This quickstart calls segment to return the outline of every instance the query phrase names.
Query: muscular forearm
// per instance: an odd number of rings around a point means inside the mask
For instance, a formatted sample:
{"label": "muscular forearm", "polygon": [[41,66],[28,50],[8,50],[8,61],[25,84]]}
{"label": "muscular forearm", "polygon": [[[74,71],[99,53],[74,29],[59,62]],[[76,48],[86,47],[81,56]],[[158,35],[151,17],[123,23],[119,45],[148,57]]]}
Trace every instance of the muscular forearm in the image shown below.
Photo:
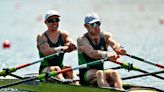
{"label": "muscular forearm", "polygon": [[57,52],[53,49],[55,48],[47,48],[49,49],[45,49],[39,50],[46,56]]}
{"label": "muscular forearm", "polygon": [[54,53],[58,53],[63,52],[61,51],[67,52],[68,48],[68,46],[62,46],[58,47],[53,47],[41,50],[42,53],[46,56]]}
{"label": "muscular forearm", "polygon": [[113,50],[116,51],[120,49],[120,44],[119,43],[115,43],[112,47]]}
{"label": "muscular forearm", "polygon": [[102,59],[106,58],[111,61],[116,61],[118,57],[116,57],[118,56],[107,51],[104,51],[96,50],[91,53],[87,55],[90,57],[96,59]]}
{"label": "muscular forearm", "polygon": [[106,51],[94,50],[93,51],[88,53],[88,56],[95,59],[102,59],[102,54],[105,53],[106,53]]}

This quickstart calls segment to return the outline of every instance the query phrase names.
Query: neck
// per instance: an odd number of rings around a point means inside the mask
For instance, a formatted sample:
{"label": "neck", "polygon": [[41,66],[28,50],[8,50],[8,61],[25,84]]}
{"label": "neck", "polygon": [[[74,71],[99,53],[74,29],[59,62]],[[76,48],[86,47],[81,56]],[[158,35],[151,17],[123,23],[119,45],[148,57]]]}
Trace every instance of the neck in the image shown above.
{"label": "neck", "polygon": [[53,34],[58,33],[58,30],[48,30],[50,29],[47,30],[48,32]]}
{"label": "neck", "polygon": [[100,36],[100,34],[96,34],[88,33],[88,35],[89,37],[94,39],[95,38],[99,38]]}
{"label": "neck", "polygon": [[46,33],[51,36],[56,36],[57,35],[59,31],[57,30],[55,31],[51,30],[47,30],[47,32]]}
{"label": "neck", "polygon": [[100,40],[100,34],[95,35],[91,34],[88,33],[89,38],[90,38],[93,43],[98,44]]}

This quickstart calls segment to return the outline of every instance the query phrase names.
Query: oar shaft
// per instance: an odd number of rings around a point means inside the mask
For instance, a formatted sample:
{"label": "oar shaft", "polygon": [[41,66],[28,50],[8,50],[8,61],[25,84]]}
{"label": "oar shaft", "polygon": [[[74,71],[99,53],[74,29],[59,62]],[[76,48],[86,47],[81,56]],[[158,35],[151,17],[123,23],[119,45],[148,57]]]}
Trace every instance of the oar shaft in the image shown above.
{"label": "oar shaft", "polygon": [[118,67],[106,68],[109,69],[121,69],[123,67],[119,66]]}
{"label": "oar shaft", "polygon": [[149,73],[142,74],[133,76],[125,77],[121,79],[124,80],[135,78],[142,77],[150,75],[156,75],[154,74],[164,73],[164,70],[160,71]]}
{"label": "oar shaft", "polygon": [[3,88],[4,88],[16,85],[24,83],[30,81],[37,79],[37,77],[33,77],[26,79],[16,82],[8,84],[1,86],[0,85],[0,89]]}
{"label": "oar shaft", "polygon": [[[107,59],[103,59],[101,60],[97,60],[89,63],[83,64],[73,68],[68,68],[58,71],[49,72],[48,75],[51,76],[56,76],[58,74],[70,71],[80,69],[86,68],[95,64],[100,63],[98,62],[103,62]],[[38,76],[38,80],[39,78],[40,80],[44,78],[45,78],[46,74],[41,74]]]}
{"label": "oar shaft", "polygon": [[164,66],[159,64],[156,64],[156,66],[157,66],[164,69]]}
{"label": "oar shaft", "polygon": [[[42,58],[39,60],[35,61],[31,63],[24,64],[17,67],[16,66],[17,71],[19,69],[21,69],[28,66],[41,62],[45,60],[45,59],[46,58],[48,57],[44,57],[44,58]],[[54,54],[53,53],[53,55],[54,55]],[[52,58],[52,55],[51,56]]]}
{"label": "oar shaft", "polygon": [[[154,74],[150,75],[160,79],[164,80],[164,77],[159,76]],[[143,73],[150,73],[148,72],[140,69],[136,70],[139,71]]]}
{"label": "oar shaft", "polygon": [[[109,61],[120,65],[124,68],[127,69],[131,68],[130,69],[130,70],[134,70],[139,71],[143,73],[150,73],[148,72],[143,70],[138,68],[139,67],[134,66],[130,66],[129,68],[128,64],[117,61]],[[164,78],[160,76],[154,74],[151,76],[157,77],[155,78],[159,78],[163,80],[164,80]]]}
{"label": "oar shaft", "polygon": [[69,71],[80,69],[86,68],[98,63],[102,63],[106,60],[108,59],[100,59],[102,60],[97,60],[93,62],[91,62],[84,64],[80,65],[77,67],[71,68],[67,68],[57,72],[57,74]]}
{"label": "oar shaft", "polygon": [[125,55],[128,56],[132,58],[136,59],[140,61],[142,61],[149,64],[159,67],[164,69],[164,65],[156,64],[149,61],[148,61],[136,56],[128,54]]}
{"label": "oar shaft", "polygon": [[20,79],[26,79],[22,77],[14,74],[9,74],[10,76]]}
{"label": "oar shaft", "polygon": [[[55,56],[56,55],[60,54],[58,53],[55,53],[44,57],[39,60],[29,63],[21,65],[15,68],[18,69],[16,70],[23,68],[37,63],[42,62]],[[64,53],[63,51],[59,53]]]}
{"label": "oar shaft", "polygon": [[24,64],[15,68],[17,69],[18,70],[31,65],[32,64]]}
{"label": "oar shaft", "polygon": [[13,72],[15,72],[15,71],[23,68],[37,63],[42,62],[45,60],[49,59],[55,56],[56,55],[61,54],[59,53],[64,53],[62,50],[61,52],[52,54],[44,57],[36,61],[29,63],[25,64],[15,67],[8,69],[7,69],[0,71],[0,76],[5,76]]}

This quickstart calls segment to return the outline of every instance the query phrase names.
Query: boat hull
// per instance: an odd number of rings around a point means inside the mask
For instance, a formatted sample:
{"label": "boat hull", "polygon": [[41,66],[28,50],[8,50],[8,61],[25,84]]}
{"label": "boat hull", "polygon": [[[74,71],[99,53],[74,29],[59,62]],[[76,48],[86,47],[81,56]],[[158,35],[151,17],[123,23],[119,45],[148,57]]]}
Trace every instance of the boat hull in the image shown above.
{"label": "boat hull", "polygon": [[[35,81],[31,81],[33,82],[29,82],[17,85],[10,87],[16,90],[21,90],[16,92],[23,92],[21,91],[26,92],[121,92],[120,90],[113,88],[101,88],[89,86],[90,87],[86,86],[83,86],[71,85],[59,83],[51,82],[45,82]],[[136,86],[124,85],[125,90],[127,90],[131,92],[135,91],[136,92],[141,92],[141,90],[145,90],[147,92],[159,92],[156,89],[143,87],[139,86]],[[0,79],[0,86],[10,83],[11,83],[15,82],[20,80],[17,79]],[[0,89],[0,91],[4,90],[8,90],[6,89]]]}

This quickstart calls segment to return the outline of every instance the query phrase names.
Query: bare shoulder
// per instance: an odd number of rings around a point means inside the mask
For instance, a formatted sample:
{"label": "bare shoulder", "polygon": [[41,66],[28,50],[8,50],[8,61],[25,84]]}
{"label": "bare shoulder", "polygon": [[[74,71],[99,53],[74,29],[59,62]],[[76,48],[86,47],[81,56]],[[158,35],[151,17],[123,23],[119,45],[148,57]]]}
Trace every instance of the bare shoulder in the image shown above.
{"label": "bare shoulder", "polygon": [[83,43],[87,43],[87,40],[85,36],[83,35],[82,35],[77,38],[77,42],[78,44]]}
{"label": "bare shoulder", "polygon": [[108,47],[111,43],[113,40],[113,35],[109,32],[103,32],[105,41],[106,43],[106,47]]}
{"label": "bare shoulder", "polygon": [[37,44],[44,43],[42,42],[47,42],[47,39],[44,34],[39,33],[37,36]]}
{"label": "bare shoulder", "polygon": [[77,39],[77,42],[83,41],[81,40],[84,39],[84,37],[83,36],[79,36]]}
{"label": "bare shoulder", "polygon": [[69,36],[70,35],[68,31],[66,30],[59,30],[59,32],[60,32],[62,36]]}
{"label": "bare shoulder", "polygon": [[88,53],[91,49],[92,51],[92,47],[91,47],[89,42],[87,38],[85,36],[85,34],[77,38],[77,41],[78,51],[82,52],[80,51]]}
{"label": "bare shoulder", "polygon": [[37,35],[37,40],[44,39],[45,39],[45,35],[40,33],[38,34]]}
{"label": "bare shoulder", "polygon": [[105,38],[109,38],[114,36],[109,32],[103,32]]}

